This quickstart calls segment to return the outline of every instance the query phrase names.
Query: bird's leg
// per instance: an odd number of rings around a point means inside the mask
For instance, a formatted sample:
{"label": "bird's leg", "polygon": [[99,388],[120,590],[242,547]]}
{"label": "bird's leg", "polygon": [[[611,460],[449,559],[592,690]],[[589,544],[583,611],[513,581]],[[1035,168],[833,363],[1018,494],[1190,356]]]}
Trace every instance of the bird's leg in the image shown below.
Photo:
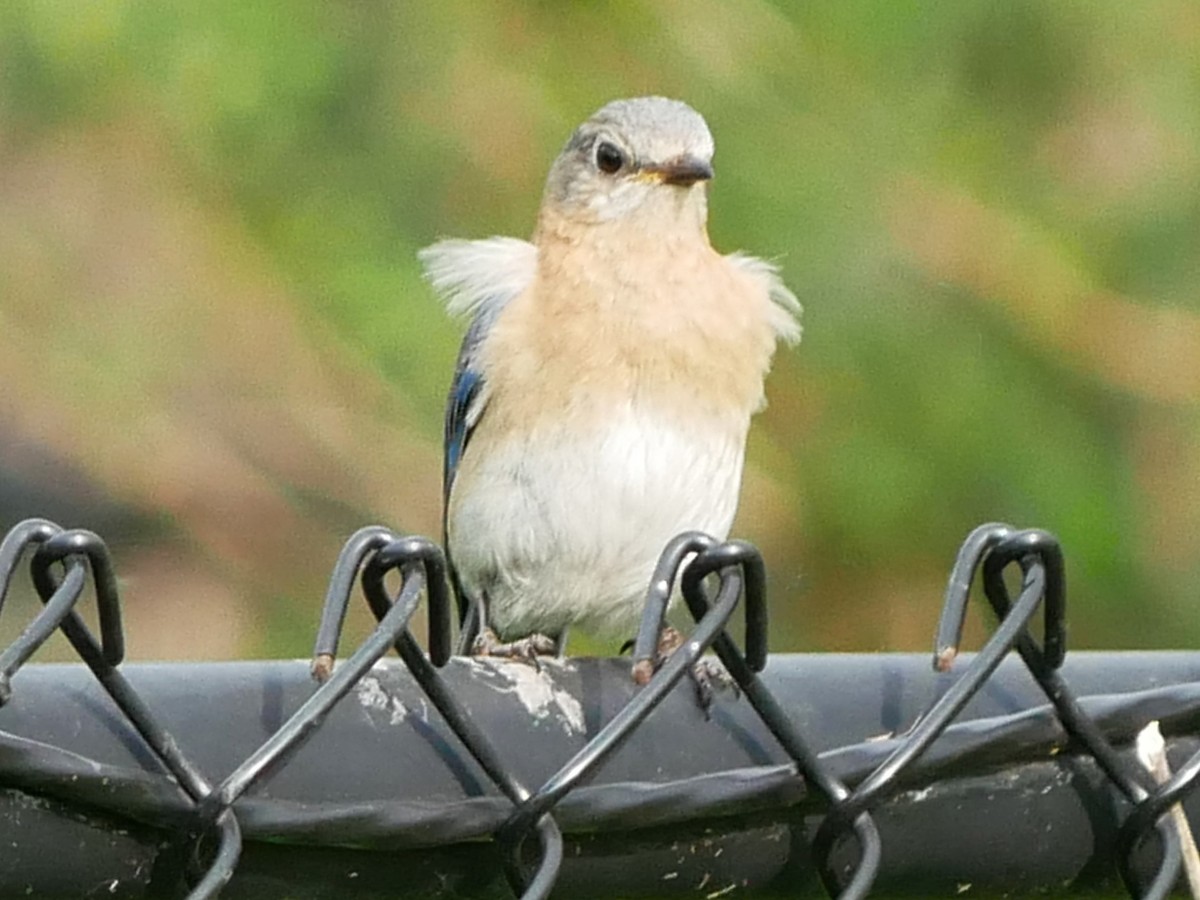
{"label": "bird's leg", "polygon": [[569,634],[569,627],[564,627],[562,631],[554,637],[555,643],[555,654],[557,658],[561,659],[565,656],[565,652]]}
{"label": "bird's leg", "polygon": [[461,624],[455,651],[456,655],[467,655],[472,653],[484,616],[482,603],[473,598],[468,601],[467,609]]}

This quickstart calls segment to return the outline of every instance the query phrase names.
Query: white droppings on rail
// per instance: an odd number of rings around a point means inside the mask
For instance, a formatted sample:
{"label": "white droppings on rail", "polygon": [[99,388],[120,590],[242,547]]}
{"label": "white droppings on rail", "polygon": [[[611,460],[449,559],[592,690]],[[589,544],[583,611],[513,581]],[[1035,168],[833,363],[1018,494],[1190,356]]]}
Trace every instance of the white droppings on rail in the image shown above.
{"label": "white droppings on rail", "polygon": [[363,676],[355,686],[355,693],[361,705],[367,710],[374,710],[388,715],[388,723],[393,726],[402,723],[407,719],[409,711],[402,701],[390,695],[385,691],[377,677],[369,674]]}
{"label": "white droppings on rail", "polygon": [[552,665],[567,669],[568,664],[541,661],[542,672],[522,661],[492,660],[479,659],[476,663],[487,667],[497,678],[487,680],[490,686],[502,693],[514,694],[529,714],[540,720],[552,719],[558,722],[567,734],[584,734],[585,722],[582,708],[577,699],[568,692],[556,686],[545,671]]}

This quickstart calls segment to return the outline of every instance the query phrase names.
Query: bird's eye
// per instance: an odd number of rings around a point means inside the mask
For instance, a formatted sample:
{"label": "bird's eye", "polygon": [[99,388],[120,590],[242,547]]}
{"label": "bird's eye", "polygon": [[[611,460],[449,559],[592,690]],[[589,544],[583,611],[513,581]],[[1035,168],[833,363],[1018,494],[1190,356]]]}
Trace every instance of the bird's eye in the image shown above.
{"label": "bird's eye", "polygon": [[605,141],[598,144],[595,152],[596,164],[601,171],[607,174],[613,174],[620,170],[625,163],[625,159],[620,149],[609,142]]}

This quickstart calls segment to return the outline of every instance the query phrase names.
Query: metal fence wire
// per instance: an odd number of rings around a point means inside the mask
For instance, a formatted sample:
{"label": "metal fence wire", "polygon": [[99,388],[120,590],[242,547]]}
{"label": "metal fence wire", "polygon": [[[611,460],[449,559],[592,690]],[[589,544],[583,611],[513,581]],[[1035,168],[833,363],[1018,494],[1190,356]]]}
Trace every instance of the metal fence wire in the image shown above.
{"label": "metal fence wire", "polygon": [[[1114,870],[1132,897],[1166,898],[1180,883],[1184,845],[1168,811],[1195,788],[1200,762],[1200,660],[1164,654],[1143,689],[1080,697],[1063,676],[1066,653],[1064,562],[1057,540],[1042,530],[1017,530],[1001,523],[976,528],[961,547],[948,582],[934,649],[937,672],[950,673],[958,653],[971,587],[978,573],[996,623],[987,644],[938,685],[910,728],[829,746],[830,734],[810,728],[824,709],[853,715],[845,698],[821,696],[823,672],[846,660],[773,658],[768,666],[765,573],[759,552],[745,542],[679,535],[662,553],[633,650],[634,661],[652,661],[671,596],[679,590],[695,627],[641,688],[627,665],[572,670],[621,700],[614,710],[583,710],[558,679],[561,663],[450,663],[454,617],[442,550],[430,540],[365,527],[349,539],[335,565],[314,650],[313,674],[307,688],[296,678],[295,663],[249,663],[275,710],[217,688],[229,670],[216,665],[127,666],[117,584],[107,548],[97,535],[36,518],[15,526],[0,543],[0,607],[24,558],[43,607],[0,657],[0,894],[215,897],[371,893],[355,880],[362,859],[392,853],[405,864],[382,877],[381,896],[504,895],[483,873],[499,863],[509,890],[519,897],[759,893],[812,895],[814,871],[828,897],[866,898],[883,870],[889,890],[930,892],[930,873],[981,870],[978,858],[955,869],[939,841],[994,858],[1001,888],[1044,891],[1111,882]],[[1035,863],[1043,854],[997,837],[987,820],[1006,789],[1035,818],[1039,806],[1066,794],[1069,821],[1090,823],[1080,869],[1079,833],[1053,838],[1075,857],[1050,875]],[[727,745],[751,748],[755,764],[673,774],[662,767],[638,780],[598,777],[619,750],[639,735],[643,748],[675,740],[696,753]],[[533,735],[507,711],[501,719],[479,687],[503,667],[520,690],[542,692],[574,716],[569,740],[549,729]],[[1129,753],[1134,733],[1155,718],[1189,757],[1159,784]],[[336,715],[335,708],[350,693],[404,725],[385,756]],[[955,721],[990,689],[1006,692],[1029,675],[1046,698],[1006,714]],[[707,709],[682,682],[711,648],[735,687]],[[377,624],[351,656],[336,664],[339,637],[358,584]],[[949,836],[936,826],[947,806],[917,809],[937,787],[958,807],[977,802],[974,825]],[[33,666],[14,677],[55,630],[61,630],[85,666]],[[407,786],[451,776],[461,798],[404,797]],[[245,843],[275,858],[283,881],[239,866]],[[702,867],[689,869],[682,847],[707,847],[706,865],[727,851],[731,860],[720,879]],[[324,852],[345,865],[340,888],[308,881]],[[319,763],[296,758],[315,734],[344,757]],[[410,627],[423,598],[430,628],[423,651]],[[86,625],[76,606],[90,594],[96,601],[99,636]],[[269,736],[243,757],[249,716]],[[743,648],[726,630],[740,604],[745,623]],[[390,648],[408,674],[376,665]],[[271,784],[288,780],[289,770],[308,773],[275,795]],[[289,716],[280,695],[305,694]],[[1122,668],[1106,658],[1079,671]],[[1044,812],[1046,830],[1062,825],[1057,813]],[[381,795],[355,797],[349,783]],[[764,862],[762,841],[779,848]]]}

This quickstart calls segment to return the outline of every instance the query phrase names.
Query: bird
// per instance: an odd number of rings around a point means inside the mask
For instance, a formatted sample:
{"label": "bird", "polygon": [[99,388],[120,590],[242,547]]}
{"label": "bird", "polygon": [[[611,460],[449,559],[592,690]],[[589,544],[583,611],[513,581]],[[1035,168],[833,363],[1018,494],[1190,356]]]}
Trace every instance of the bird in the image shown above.
{"label": "bird", "polygon": [[737,508],[750,418],[765,405],[764,382],[778,344],[800,341],[800,305],[772,263],[742,253],[722,254],[712,247],[706,228],[715,143],[704,117],[683,101],[651,96],[610,101],[577,127],[550,167],[531,238],[442,239],[417,253],[426,278],[452,315],[469,318],[451,384],[444,421],[443,536],[467,642],[460,652],[531,659],[558,651],[569,627],[603,638],[634,631],[658,557],[670,539],[688,530],[726,539]]}

